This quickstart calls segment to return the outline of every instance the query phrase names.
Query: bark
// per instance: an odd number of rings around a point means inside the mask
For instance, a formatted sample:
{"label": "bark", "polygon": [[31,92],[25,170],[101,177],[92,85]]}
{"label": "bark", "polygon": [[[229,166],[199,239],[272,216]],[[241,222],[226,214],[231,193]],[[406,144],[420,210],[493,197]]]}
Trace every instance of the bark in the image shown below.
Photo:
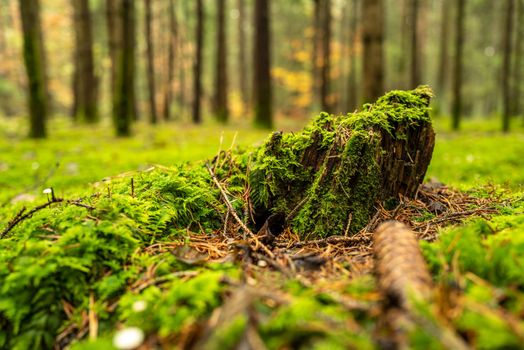
{"label": "bark", "polygon": [[[71,109],[71,116],[74,121],[78,121],[79,98],[80,94],[79,89],[79,64],[80,56],[79,49],[77,45],[75,45],[72,58],[74,66],[71,83],[72,83],[71,88],[72,88],[73,98]],[[78,26],[74,24],[75,40],[77,42],[79,34],[78,31]]]}
{"label": "bark", "polygon": [[434,145],[434,133],[427,113],[431,92],[425,86],[409,92],[391,92],[363,111],[355,114],[352,121],[346,116],[333,116],[323,113],[301,133],[284,135],[276,132],[262,149],[255,152],[252,161],[254,165],[249,171],[250,176],[251,198],[257,226],[261,226],[270,215],[281,213],[288,218],[288,225],[304,237],[354,234],[365,226],[374,214],[376,201],[386,201],[397,200],[399,195],[413,198],[424,177],[431,158]]}
{"label": "bark", "polygon": [[411,0],[410,26],[411,28],[411,55],[410,88],[414,88],[421,83],[421,78],[420,55],[418,21],[420,4],[420,0]]}
{"label": "bark", "polygon": [[227,26],[225,13],[226,11],[226,0],[218,0],[217,27],[217,48],[215,74],[215,94],[214,98],[215,108],[215,114],[218,121],[222,123],[227,123],[228,119],[228,85],[227,62],[227,37],[226,28]]}
{"label": "bark", "polygon": [[121,34],[120,35],[121,23],[121,0],[106,0],[106,17],[107,33],[109,53],[109,57],[111,62],[110,75],[110,83],[111,99],[114,100],[116,91],[116,77],[117,55],[121,46],[120,40]]}
{"label": "bark", "polygon": [[89,123],[93,123],[98,121],[98,79],[95,73],[95,69],[93,49],[92,23],[88,0],[73,0],[74,23],[75,29],[75,67],[73,81],[73,94],[74,96],[73,109],[75,119]]}
{"label": "bark", "polygon": [[272,128],[273,124],[272,111],[272,88],[270,70],[270,59],[271,55],[270,48],[270,12],[269,10],[270,0],[255,0],[254,20],[255,26],[254,49],[254,89],[254,98],[255,126],[263,128]]}
{"label": "bark", "polygon": [[115,71],[116,76],[115,83],[115,94],[113,104],[113,118],[115,129],[117,136],[128,136],[131,132],[131,123],[135,118],[136,114],[135,105],[135,89],[134,85],[135,79],[135,9],[133,0],[121,0],[121,17],[120,21],[121,27],[119,31],[121,43],[121,47],[117,51],[117,55]]}
{"label": "bark", "polygon": [[441,321],[431,312],[422,311],[419,305],[424,304],[428,305],[434,302],[432,279],[423,256],[420,250],[416,235],[404,224],[398,221],[389,221],[380,225],[373,234],[373,247],[375,262],[375,271],[378,286],[382,299],[381,319],[378,324],[379,343],[385,348],[402,349],[409,347],[409,335],[413,328],[419,327],[430,332],[445,349],[467,350],[469,347],[462,338],[450,327],[446,323]]}
{"label": "bark", "polygon": [[389,302],[389,307],[397,307],[407,312],[412,306],[412,298],[415,297],[428,301],[431,299],[432,287],[432,279],[419,247],[415,234],[405,225],[397,221],[390,221],[384,223],[378,227],[374,235],[374,241],[373,248],[376,262],[375,269],[378,279],[378,283],[379,289],[384,298]]}
{"label": "bark", "polygon": [[408,44],[409,36],[409,4],[410,0],[402,0],[401,6],[400,21],[400,35],[400,53],[397,58],[397,72],[396,76],[397,82],[396,81],[397,88],[403,89],[407,88],[408,82],[408,78],[406,73],[409,60],[407,53],[409,50],[409,42]]}
{"label": "bark", "polygon": [[322,0],[322,38],[322,54],[321,77],[321,86],[320,90],[322,111],[331,112],[330,89],[330,72],[331,64],[330,66],[331,57],[330,53],[331,33],[331,0]]}
{"label": "bark", "polygon": [[175,0],[169,0],[169,5],[168,9],[169,13],[169,37],[168,48],[167,71],[167,84],[164,97],[164,120],[169,121],[171,118],[171,106],[173,98],[173,87],[175,68],[176,50],[178,39],[177,25],[175,7]]}
{"label": "bark", "polygon": [[522,105],[521,101],[522,95],[522,86],[521,82],[522,76],[522,71],[524,68],[522,65],[522,49],[523,51],[522,42],[524,39],[524,0],[517,0],[517,27],[516,34],[515,43],[514,78],[514,87],[513,106],[512,110],[514,116],[521,115],[522,111]]}
{"label": "bark", "polygon": [[155,68],[154,65],[154,45],[152,29],[152,22],[153,18],[152,11],[152,0],[145,0],[145,11],[144,22],[147,50],[146,48],[147,62],[147,79],[150,115],[150,124],[156,124],[158,120],[156,102]]}
{"label": "bark", "polygon": [[364,102],[370,102],[378,98],[384,91],[384,51],[383,47],[384,37],[384,13],[385,9],[383,0],[367,0],[362,2],[363,42],[363,96]]}
{"label": "bark", "polygon": [[202,69],[202,55],[203,45],[204,25],[203,0],[196,0],[196,13],[197,17],[196,34],[196,47],[194,68],[193,95],[193,116],[192,114],[193,123],[198,124],[202,122],[201,111],[202,83],[201,81]]}
{"label": "bark", "polygon": [[449,31],[449,22],[450,11],[449,0],[442,0],[441,17],[440,41],[439,45],[440,49],[439,65],[437,81],[437,89],[439,97],[440,109],[442,110],[445,101],[446,93],[447,89],[446,88],[448,73],[448,69],[449,55],[448,51]]}
{"label": "bark", "polygon": [[462,91],[463,57],[464,31],[464,24],[465,16],[464,12],[466,0],[457,0],[456,4],[457,8],[455,20],[455,50],[454,63],[453,86],[452,124],[453,130],[458,130],[460,126],[461,115],[462,111]]}
{"label": "bark", "polygon": [[[340,26],[338,32],[338,39],[340,43],[338,53],[340,57],[338,61],[338,69],[340,73],[336,80],[336,103],[332,101],[332,105],[337,107],[336,113],[343,113],[347,104],[348,91],[347,90],[347,79],[350,59],[349,52],[349,45],[350,29],[351,24],[349,18],[351,11],[349,10],[350,6],[350,1],[343,3],[341,10],[342,14],[338,24]],[[343,59],[347,57],[347,60]]]}
{"label": "bark", "polygon": [[243,105],[243,112],[246,113],[249,99],[248,90],[247,64],[246,55],[246,44],[245,21],[246,16],[245,11],[245,0],[238,0],[238,9],[239,13],[238,24],[238,46],[239,75],[239,84],[241,97]]}
{"label": "bark", "polygon": [[347,101],[346,112],[354,111],[358,107],[357,82],[357,42],[358,16],[359,0],[352,0],[353,5],[351,9],[350,22],[350,27],[349,44],[350,48],[349,63],[349,71],[348,94]]}
{"label": "bark", "polygon": [[40,18],[40,6],[38,0],[20,0],[19,3],[23,34],[23,52],[28,84],[28,98],[30,117],[30,131],[29,136],[33,138],[44,138],[46,135],[46,122],[48,111],[48,97],[45,71],[45,60],[43,56],[43,40]]}
{"label": "bark", "polygon": [[506,0],[506,7],[503,36],[503,50],[504,52],[502,68],[502,82],[503,116],[503,123],[502,128],[503,132],[508,132],[510,128],[511,110],[511,69],[512,47],[513,24],[515,5],[513,0]]}
{"label": "bark", "polygon": [[[180,85],[178,97],[178,102],[181,113],[183,116],[185,114],[186,108],[190,106],[187,89],[188,81],[186,69],[187,65],[187,50],[186,45],[187,37],[186,26],[181,24],[179,27],[179,41],[177,46],[179,51],[179,77]],[[180,9],[181,13],[181,18],[187,18],[188,15],[186,6],[182,6]]]}
{"label": "bark", "polygon": [[314,4],[313,23],[313,34],[312,57],[312,92],[313,100],[317,102],[317,96],[319,96],[320,76],[319,72],[321,65],[320,57],[321,27],[321,0],[313,0]]}
{"label": "bark", "polygon": [[6,49],[6,36],[5,31],[6,25],[4,22],[5,15],[4,12],[7,6],[0,6],[0,59],[4,57]]}

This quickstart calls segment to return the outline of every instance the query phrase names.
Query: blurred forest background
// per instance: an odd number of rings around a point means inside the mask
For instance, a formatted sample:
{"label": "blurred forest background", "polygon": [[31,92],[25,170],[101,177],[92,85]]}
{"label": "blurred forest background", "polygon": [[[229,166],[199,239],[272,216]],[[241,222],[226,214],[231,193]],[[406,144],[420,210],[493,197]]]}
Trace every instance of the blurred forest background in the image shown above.
{"label": "blurred forest background", "polygon": [[279,125],[301,126],[313,115],[323,110],[335,113],[346,113],[392,89],[409,89],[421,84],[431,85],[436,95],[433,105],[434,115],[447,116],[457,130],[463,117],[496,118],[502,130],[509,131],[511,118],[522,117],[522,72],[523,0],[296,0],[290,1],[244,0],[0,0],[0,114],[5,118],[23,118],[30,121],[30,137],[45,137],[46,121],[52,118],[68,118],[79,123],[94,123],[112,120],[117,135],[130,135],[133,121],[155,123],[173,121],[188,123],[211,122],[254,124],[264,128],[272,128],[276,119]]}

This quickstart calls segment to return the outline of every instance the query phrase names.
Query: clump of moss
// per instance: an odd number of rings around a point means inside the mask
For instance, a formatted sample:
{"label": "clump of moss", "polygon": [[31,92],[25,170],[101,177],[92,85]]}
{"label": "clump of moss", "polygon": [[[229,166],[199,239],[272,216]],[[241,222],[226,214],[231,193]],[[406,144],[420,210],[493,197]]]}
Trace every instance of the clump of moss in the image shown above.
{"label": "clump of moss", "polygon": [[[423,86],[411,91],[392,91],[383,96],[374,104],[366,104],[361,111],[343,116],[336,116],[322,113],[300,133],[283,135],[279,133],[273,134],[263,147],[256,151],[252,163],[249,180],[252,198],[259,221],[274,212],[294,213],[291,223],[292,228],[304,237],[354,233],[366,225],[374,210],[375,201],[398,195],[384,190],[385,173],[391,170],[384,160],[389,157],[400,162],[404,154],[383,154],[392,150],[388,145],[395,145],[394,150],[416,148],[417,139],[423,137],[415,130],[427,127],[432,132],[427,107],[432,94],[428,87]],[[428,164],[422,164],[418,172],[424,174]],[[397,170],[407,174],[410,170],[399,169],[410,165],[401,165]],[[422,181],[420,174],[413,174],[419,177],[413,181]],[[408,140],[410,133],[414,135],[414,140]],[[404,186],[398,186],[401,192]]]}

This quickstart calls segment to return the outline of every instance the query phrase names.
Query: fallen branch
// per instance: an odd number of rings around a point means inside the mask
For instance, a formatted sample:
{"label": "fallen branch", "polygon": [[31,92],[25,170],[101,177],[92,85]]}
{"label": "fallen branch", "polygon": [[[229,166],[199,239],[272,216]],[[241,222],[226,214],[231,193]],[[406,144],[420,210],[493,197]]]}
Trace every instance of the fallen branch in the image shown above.
{"label": "fallen branch", "polygon": [[396,347],[404,349],[407,345],[407,334],[411,324],[415,324],[419,326],[438,340],[445,348],[465,350],[470,348],[453,329],[442,323],[435,317],[422,312],[420,308],[433,301],[432,279],[418,245],[415,233],[405,225],[397,221],[389,221],[380,225],[375,232],[373,248],[375,257],[375,267],[379,289],[384,299],[383,312],[384,319]]}
{"label": "fallen branch", "polygon": [[91,210],[96,209],[93,207],[82,203],[78,200],[69,200],[61,198],[56,198],[53,196],[49,201],[30,210],[31,211],[26,212],[26,207],[22,208],[8,224],[4,230],[0,234],[0,239],[4,238],[14,227],[24,220],[29,218],[37,212],[51,206],[52,204],[57,203],[64,203],[73,205],[85,208]]}

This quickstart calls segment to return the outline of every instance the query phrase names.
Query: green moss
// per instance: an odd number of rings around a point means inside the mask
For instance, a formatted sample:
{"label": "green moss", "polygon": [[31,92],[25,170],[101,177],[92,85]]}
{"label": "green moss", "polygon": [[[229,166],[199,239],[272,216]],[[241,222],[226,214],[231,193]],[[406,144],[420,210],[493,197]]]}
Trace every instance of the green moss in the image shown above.
{"label": "green moss", "polygon": [[428,113],[428,102],[431,96],[431,90],[424,86],[411,91],[392,91],[381,98],[374,104],[365,105],[362,111],[343,116],[334,116],[323,112],[311,122],[302,132],[295,134],[287,134],[275,133],[257,152],[253,160],[249,178],[251,198],[257,213],[292,212],[299,209],[292,221],[292,228],[304,237],[354,233],[366,225],[374,210],[375,201],[381,197],[381,170],[376,160],[385,152],[381,147],[381,138],[384,132],[392,136],[394,140],[405,140],[408,128],[430,120]]}

